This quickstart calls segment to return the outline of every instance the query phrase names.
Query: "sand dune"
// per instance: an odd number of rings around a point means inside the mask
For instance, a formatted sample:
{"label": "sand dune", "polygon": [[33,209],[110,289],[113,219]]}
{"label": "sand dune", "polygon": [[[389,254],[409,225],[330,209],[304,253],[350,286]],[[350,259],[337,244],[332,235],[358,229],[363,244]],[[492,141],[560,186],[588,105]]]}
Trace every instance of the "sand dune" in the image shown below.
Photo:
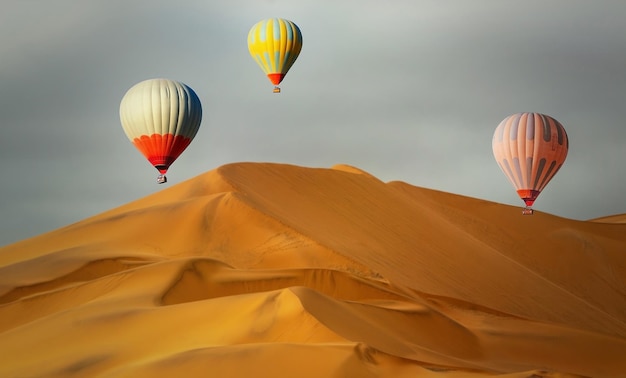
{"label": "sand dune", "polygon": [[178,376],[265,377],[626,377],[626,215],[615,215],[588,221],[573,221],[537,211],[534,216],[521,216],[519,208],[394,182],[386,183],[354,167],[340,165],[327,169],[264,163],[236,163],[222,167],[123,206],[54,231],[0,248],[0,377],[76,376],[131,377]]}

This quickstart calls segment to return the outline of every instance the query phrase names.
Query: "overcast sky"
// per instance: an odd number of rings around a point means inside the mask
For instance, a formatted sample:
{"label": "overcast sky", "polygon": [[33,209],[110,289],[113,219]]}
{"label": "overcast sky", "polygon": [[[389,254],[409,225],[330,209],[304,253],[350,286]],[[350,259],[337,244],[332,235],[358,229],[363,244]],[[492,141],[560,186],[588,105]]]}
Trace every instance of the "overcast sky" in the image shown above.
{"label": "overcast sky", "polygon": [[[142,197],[230,162],[265,161],[323,168],[342,163],[356,166],[385,181],[398,180],[415,185],[517,206],[523,204],[493,159],[490,141],[497,124],[508,115],[523,111],[547,113],[561,122],[569,133],[570,149],[566,163],[534,204],[537,210],[580,220],[626,212],[626,126],[623,115],[626,105],[626,1],[547,0],[408,0],[404,1],[326,0],[133,1],[129,0],[4,0],[0,17],[0,156],[3,161],[0,208],[0,246],[68,225]],[[170,168],[168,185],[155,184],[157,172],[127,140],[119,121],[119,103],[126,90],[141,80],[162,77],[184,82],[196,91],[203,103],[204,119],[194,142]],[[283,82],[281,95],[272,94],[272,85],[249,55],[246,41],[249,28],[258,21],[270,17],[288,18],[298,24],[303,34],[303,52]]]}

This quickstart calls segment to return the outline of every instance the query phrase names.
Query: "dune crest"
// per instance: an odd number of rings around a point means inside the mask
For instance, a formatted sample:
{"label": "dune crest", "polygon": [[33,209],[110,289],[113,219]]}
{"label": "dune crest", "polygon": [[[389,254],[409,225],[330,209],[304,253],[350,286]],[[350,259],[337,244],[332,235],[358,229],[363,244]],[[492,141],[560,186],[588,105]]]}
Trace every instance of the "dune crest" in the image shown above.
{"label": "dune crest", "polygon": [[360,174],[376,179],[376,177],[369,173],[359,168],[346,164],[336,164],[330,168],[336,170],[340,171],[344,171],[350,173]]}
{"label": "dune crest", "polygon": [[626,214],[614,214],[616,215],[611,215],[603,217],[593,219],[589,220],[593,222],[610,223],[626,223]]}
{"label": "dune crest", "polygon": [[626,231],[622,215],[581,222],[537,212],[533,217],[520,216],[519,208],[395,182],[385,183],[358,168],[340,164],[327,169],[270,163],[236,163],[223,166],[146,197],[57,230],[0,248],[0,376],[204,376],[208,373],[227,376],[492,377],[620,377],[626,372]]}

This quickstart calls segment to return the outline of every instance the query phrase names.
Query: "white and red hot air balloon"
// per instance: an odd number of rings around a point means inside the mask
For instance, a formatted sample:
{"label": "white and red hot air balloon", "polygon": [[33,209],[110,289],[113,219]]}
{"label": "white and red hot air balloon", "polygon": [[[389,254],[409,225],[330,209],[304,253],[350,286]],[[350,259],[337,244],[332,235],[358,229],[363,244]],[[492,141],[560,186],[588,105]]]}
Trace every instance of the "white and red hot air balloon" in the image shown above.
{"label": "white and red hot air balloon", "polygon": [[165,175],[171,165],[189,145],[199,129],[202,117],[202,108],[200,100],[194,91],[186,85],[176,81],[165,79],[151,79],[140,82],[128,90],[121,101],[120,108],[120,118],[122,126],[127,136],[134,145],[159,172],[157,182],[162,183],[167,181]]}

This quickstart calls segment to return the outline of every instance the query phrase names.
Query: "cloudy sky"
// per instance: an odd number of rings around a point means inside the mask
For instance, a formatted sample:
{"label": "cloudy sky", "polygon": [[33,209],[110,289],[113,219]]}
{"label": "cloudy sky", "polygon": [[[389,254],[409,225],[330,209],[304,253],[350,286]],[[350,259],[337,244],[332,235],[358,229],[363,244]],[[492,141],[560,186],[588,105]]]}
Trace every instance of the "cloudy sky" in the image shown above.
{"label": "cloudy sky", "polygon": [[[570,151],[565,165],[535,203],[536,210],[582,220],[626,211],[626,126],[623,115],[626,105],[626,2],[571,0],[412,0],[387,2],[370,0],[223,0],[149,0],[5,0],[0,15],[0,154],[3,163],[0,208],[0,246],[68,225],[165,188],[155,183],[157,173],[126,139],[119,122],[119,103],[126,90],[139,81],[160,77],[182,81],[197,91],[204,109],[203,123],[193,143],[169,170],[169,186],[227,163],[246,161],[267,161],[326,168],[338,163],[353,164],[385,181],[400,180],[415,185],[513,205],[523,204],[492,158],[491,134],[502,119],[513,113],[528,111],[549,114],[564,124],[570,139]],[[272,94],[272,86],[248,53],[246,39],[251,25],[268,17],[286,17],[300,26],[304,42],[302,53],[284,81],[281,95]]]}

